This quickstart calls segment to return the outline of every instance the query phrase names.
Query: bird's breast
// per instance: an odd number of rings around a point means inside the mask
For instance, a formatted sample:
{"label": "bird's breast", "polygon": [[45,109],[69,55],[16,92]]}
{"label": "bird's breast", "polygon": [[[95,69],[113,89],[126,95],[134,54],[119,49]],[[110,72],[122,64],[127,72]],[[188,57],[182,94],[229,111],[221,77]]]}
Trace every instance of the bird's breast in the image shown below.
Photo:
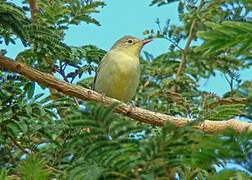
{"label": "bird's breast", "polygon": [[113,68],[116,75],[115,77],[114,75],[114,80],[113,85],[114,83],[117,87],[116,88],[122,89],[123,86],[125,88],[123,89],[136,88],[137,84],[138,84],[139,80],[140,72],[140,68],[139,59],[136,57],[132,57],[124,56],[124,58],[119,59],[114,63],[113,63],[115,67]]}
{"label": "bird's breast", "polygon": [[139,73],[140,67],[139,63],[139,59],[136,57],[129,57],[125,56],[125,57],[118,60],[115,60],[117,61],[113,64],[116,66],[115,68],[118,74],[119,75],[127,79],[127,77],[130,78],[130,77],[135,75],[135,74]]}
{"label": "bird's breast", "polygon": [[130,100],[134,95],[139,82],[140,74],[140,67],[139,58],[135,56],[128,56],[127,54],[119,53],[114,54],[114,56],[113,53],[108,56],[103,60],[106,60],[100,69],[97,76],[96,85],[95,84],[96,90],[102,91],[106,95],[119,100],[126,102]]}

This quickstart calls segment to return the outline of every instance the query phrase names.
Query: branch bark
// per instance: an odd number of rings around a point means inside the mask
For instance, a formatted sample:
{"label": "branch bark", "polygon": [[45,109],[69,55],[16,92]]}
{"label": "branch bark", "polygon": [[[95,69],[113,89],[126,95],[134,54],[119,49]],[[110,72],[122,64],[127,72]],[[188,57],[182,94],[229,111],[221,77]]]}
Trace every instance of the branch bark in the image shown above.
{"label": "branch bark", "polygon": [[[57,89],[58,91],[70,96],[79,98],[86,101],[101,102],[106,106],[108,106],[118,101],[120,104],[115,111],[138,121],[149,124],[157,126],[163,126],[167,122],[173,123],[175,128],[179,128],[185,126],[189,122],[193,121],[194,119],[179,117],[172,116],[156,112],[151,111],[144,109],[130,106],[115,99],[109,98],[89,89],[62,81],[47,73],[41,72],[23,63],[15,61],[9,58],[0,55],[0,67],[1,67],[12,72],[18,73],[29,79],[38,83],[46,85],[47,87]],[[231,119],[227,121],[214,121],[206,120],[198,125],[194,126],[195,129],[199,129],[204,131],[205,133],[210,134],[217,133],[226,129],[226,128],[230,128],[234,129],[237,133],[241,133],[247,127],[249,132],[252,132],[252,123],[244,122],[235,119]]]}

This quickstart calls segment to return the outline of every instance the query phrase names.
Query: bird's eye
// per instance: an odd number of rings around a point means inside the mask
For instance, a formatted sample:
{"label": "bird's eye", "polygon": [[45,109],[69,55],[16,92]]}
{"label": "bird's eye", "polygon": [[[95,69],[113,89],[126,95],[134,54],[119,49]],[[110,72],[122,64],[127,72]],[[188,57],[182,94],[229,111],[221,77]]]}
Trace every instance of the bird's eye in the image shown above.
{"label": "bird's eye", "polygon": [[133,41],[132,40],[128,40],[128,43],[132,43]]}

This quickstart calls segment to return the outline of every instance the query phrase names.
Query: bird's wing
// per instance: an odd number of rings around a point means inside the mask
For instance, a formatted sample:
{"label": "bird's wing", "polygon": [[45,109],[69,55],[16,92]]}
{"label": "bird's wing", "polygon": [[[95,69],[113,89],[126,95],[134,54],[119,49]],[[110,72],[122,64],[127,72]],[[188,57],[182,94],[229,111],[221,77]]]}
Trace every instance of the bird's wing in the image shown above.
{"label": "bird's wing", "polygon": [[102,59],[97,68],[96,73],[94,79],[94,81],[92,89],[94,90],[95,89],[95,85],[98,73],[102,66],[104,66],[108,61],[109,57],[107,56],[110,56],[111,53],[109,52],[107,53],[106,53],[104,57]]}

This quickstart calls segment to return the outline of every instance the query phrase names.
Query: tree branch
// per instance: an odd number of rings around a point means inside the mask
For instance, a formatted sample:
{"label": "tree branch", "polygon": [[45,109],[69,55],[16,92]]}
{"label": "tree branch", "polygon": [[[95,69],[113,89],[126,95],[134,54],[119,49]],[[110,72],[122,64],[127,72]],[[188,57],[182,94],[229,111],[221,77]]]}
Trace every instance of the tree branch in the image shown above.
{"label": "tree branch", "polygon": [[[41,72],[23,63],[15,61],[9,58],[0,55],[0,67],[4,68],[9,71],[18,73],[31,80],[45,85],[51,88],[54,88],[63,93],[70,96],[79,98],[86,101],[103,102],[106,107],[116,102],[120,102],[120,104],[115,111],[129,117],[139,121],[145,123],[157,126],[163,126],[167,122],[173,123],[175,128],[179,128],[185,126],[189,122],[190,122],[196,119],[177,117],[159,113],[136,107],[132,108],[132,106],[128,105],[117,100],[112,98],[106,97],[94,91],[75,85],[62,81],[47,73]],[[204,131],[205,133],[210,134],[217,133],[226,129],[227,128],[233,128],[237,133],[241,133],[247,127],[249,132],[252,132],[252,123],[244,122],[235,119],[231,119],[227,121],[214,121],[206,120],[198,125],[194,126],[195,129],[199,129]]]}

